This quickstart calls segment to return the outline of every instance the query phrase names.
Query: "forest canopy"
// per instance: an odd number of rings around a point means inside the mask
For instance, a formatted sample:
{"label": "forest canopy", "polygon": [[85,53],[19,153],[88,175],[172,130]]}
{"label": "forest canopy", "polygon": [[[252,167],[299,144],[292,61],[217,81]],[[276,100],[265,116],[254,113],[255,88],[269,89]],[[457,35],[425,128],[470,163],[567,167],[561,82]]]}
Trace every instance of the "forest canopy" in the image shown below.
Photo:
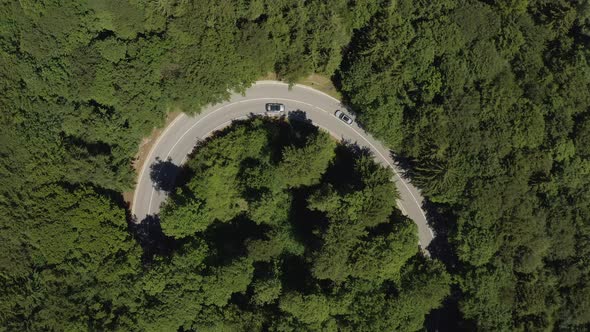
{"label": "forest canopy", "polygon": [[[172,259],[193,262],[190,270],[168,270],[175,276],[200,276],[189,286],[197,291],[188,298],[185,294],[187,285],[160,281],[160,293],[175,292],[168,302],[162,301],[150,310],[163,312],[188,300],[195,309],[183,321],[192,322],[191,329],[239,330],[304,331],[373,331],[393,328],[418,329],[423,325],[424,317],[431,309],[438,307],[449,292],[450,277],[440,262],[424,258],[418,249],[415,224],[394,208],[396,194],[392,170],[376,164],[370,154],[353,146],[338,145],[328,134],[307,123],[255,119],[235,124],[197,147],[182,171],[181,182],[165,203],[161,215],[162,232],[181,250],[173,252]],[[155,268],[170,269],[168,261],[156,260]],[[224,315],[212,315],[210,308]],[[141,316],[154,315],[148,311]]]}
{"label": "forest canopy", "polygon": [[[186,1],[174,0],[73,1],[59,0],[0,1],[0,330],[64,330],[147,329],[151,326],[191,329],[196,313],[230,321],[267,322],[280,313],[312,329],[321,323],[360,329],[373,316],[377,330],[419,330],[425,326],[442,330],[587,330],[590,323],[590,187],[590,4],[589,0],[352,0],[269,1],[265,0]],[[297,259],[329,260],[310,272],[310,288],[284,289],[272,276],[286,272],[272,257],[265,257],[268,275],[258,275],[254,258],[245,251],[228,255],[235,260],[213,264],[205,259],[221,258],[198,234],[214,226],[213,218],[227,225],[239,214],[268,236],[248,242],[271,246],[291,216],[274,215],[268,207],[286,205],[300,196],[302,206],[292,211],[324,216],[325,220],[352,220],[355,212],[336,208],[350,199],[334,181],[298,168],[306,153],[325,153],[319,162],[304,166],[317,170],[333,158],[321,134],[286,149],[284,164],[276,155],[267,161],[253,150],[244,152],[258,161],[247,173],[225,168],[225,174],[247,176],[248,182],[219,182],[226,190],[214,193],[200,183],[187,182],[167,205],[162,216],[163,244],[150,252],[133,226],[122,193],[134,188],[133,161],[142,138],[163,124],[168,111],[198,112],[202,106],[226,99],[230,90],[241,91],[270,71],[291,83],[314,72],[331,78],[348,105],[356,112],[359,123],[393,150],[425,197],[429,221],[436,233],[431,260],[410,255],[410,247],[391,268],[400,275],[392,280],[385,271],[362,275],[386,249],[370,247],[404,243],[415,235],[411,225],[393,211],[396,239],[374,233],[380,239],[342,257],[321,249],[326,237],[338,235],[337,230],[320,229],[316,244],[288,247],[272,247],[279,256],[287,252]],[[241,288],[243,295],[204,296],[202,286],[218,287],[229,281],[220,276],[235,276],[232,286]],[[446,294],[447,277],[441,270],[451,273],[452,287],[443,308],[430,312]],[[189,193],[219,195],[220,201],[201,202]],[[337,296],[350,305],[347,312],[334,311]],[[315,193],[299,191],[320,183],[332,184]],[[433,302],[422,291],[438,282]],[[196,155],[190,166],[207,172]],[[300,177],[284,178],[275,174],[300,171]],[[371,256],[354,268],[354,255]],[[181,291],[184,301],[172,307]],[[242,196],[245,188],[258,197]],[[173,242],[174,254],[163,250]],[[259,145],[268,136],[259,133]]]}

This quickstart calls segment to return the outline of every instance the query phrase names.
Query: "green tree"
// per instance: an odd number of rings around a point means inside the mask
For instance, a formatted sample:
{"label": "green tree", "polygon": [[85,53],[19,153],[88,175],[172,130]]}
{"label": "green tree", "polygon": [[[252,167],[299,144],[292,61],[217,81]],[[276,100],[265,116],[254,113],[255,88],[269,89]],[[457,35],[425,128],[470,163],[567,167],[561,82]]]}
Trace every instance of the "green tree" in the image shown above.
{"label": "green tree", "polygon": [[317,183],[333,158],[335,145],[334,142],[326,132],[319,132],[315,136],[310,137],[303,148],[298,148],[289,146],[284,149],[281,162],[278,166],[275,172],[276,176],[280,179],[282,186],[291,187],[298,187],[304,185],[308,186]]}

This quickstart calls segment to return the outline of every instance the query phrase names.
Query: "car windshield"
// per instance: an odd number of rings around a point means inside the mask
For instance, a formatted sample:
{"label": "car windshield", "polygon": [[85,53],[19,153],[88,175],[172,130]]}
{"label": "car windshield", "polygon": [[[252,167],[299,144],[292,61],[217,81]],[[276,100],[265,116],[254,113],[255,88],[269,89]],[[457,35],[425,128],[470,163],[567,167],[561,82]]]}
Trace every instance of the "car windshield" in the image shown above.
{"label": "car windshield", "polygon": [[343,114],[342,113],[341,117],[343,120],[348,121],[351,119],[347,116]]}
{"label": "car windshield", "polygon": [[271,110],[276,111],[278,111],[280,108],[280,106],[275,104],[276,105],[271,105]]}

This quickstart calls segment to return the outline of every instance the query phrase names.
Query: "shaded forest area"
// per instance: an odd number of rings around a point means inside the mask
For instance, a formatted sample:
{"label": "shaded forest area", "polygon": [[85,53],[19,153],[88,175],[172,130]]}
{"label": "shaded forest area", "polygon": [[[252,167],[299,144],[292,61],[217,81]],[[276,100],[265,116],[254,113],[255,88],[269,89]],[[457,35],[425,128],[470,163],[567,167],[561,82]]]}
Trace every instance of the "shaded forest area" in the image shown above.
{"label": "shaded forest area", "polygon": [[[129,230],[121,192],[133,188],[134,173],[131,164],[140,140],[162,122],[168,110],[198,111],[201,106],[226,98],[229,89],[242,90],[259,77],[272,70],[289,82],[314,72],[333,77],[348,103],[356,110],[364,127],[383,140],[407,162],[409,173],[431,203],[430,211],[439,239],[449,239],[445,254],[440,256],[456,283],[448,305],[458,307],[461,315],[455,328],[490,330],[571,330],[587,328],[590,321],[590,215],[590,46],[590,3],[584,0],[280,1],[254,0],[197,1],[3,1],[0,8],[0,322],[6,330],[121,329],[136,325],[143,306],[134,302],[134,284],[147,274],[155,279],[140,286],[142,298],[166,306],[168,268],[197,268],[181,254],[169,265],[142,264],[143,251]],[[188,317],[196,308],[188,306],[171,309],[180,317]],[[162,326],[181,326],[189,330],[191,323],[183,318]],[[144,326],[167,319],[162,309],[160,317],[150,316]],[[403,331],[421,328],[406,322],[398,327]],[[200,246],[188,247],[186,252],[202,250]],[[178,284],[191,285],[190,280],[178,280]],[[292,304],[304,299],[294,294]],[[292,310],[310,308],[293,304]]]}

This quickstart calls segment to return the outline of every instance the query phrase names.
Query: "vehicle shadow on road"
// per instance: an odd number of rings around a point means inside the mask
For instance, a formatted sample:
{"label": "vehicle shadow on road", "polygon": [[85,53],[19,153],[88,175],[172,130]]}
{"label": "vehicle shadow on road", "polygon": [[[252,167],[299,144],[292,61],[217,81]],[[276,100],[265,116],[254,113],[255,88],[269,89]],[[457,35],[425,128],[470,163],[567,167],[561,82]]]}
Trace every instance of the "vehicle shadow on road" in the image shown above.
{"label": "vehicle shadow on road", "polygon": [[160,191],[171,192],[175,187],[175,180],[181,169],[181,167],[174,164],[170,158],[164,161],[156,157],[156,162],[150,165],[150,176],[155,190]]}

